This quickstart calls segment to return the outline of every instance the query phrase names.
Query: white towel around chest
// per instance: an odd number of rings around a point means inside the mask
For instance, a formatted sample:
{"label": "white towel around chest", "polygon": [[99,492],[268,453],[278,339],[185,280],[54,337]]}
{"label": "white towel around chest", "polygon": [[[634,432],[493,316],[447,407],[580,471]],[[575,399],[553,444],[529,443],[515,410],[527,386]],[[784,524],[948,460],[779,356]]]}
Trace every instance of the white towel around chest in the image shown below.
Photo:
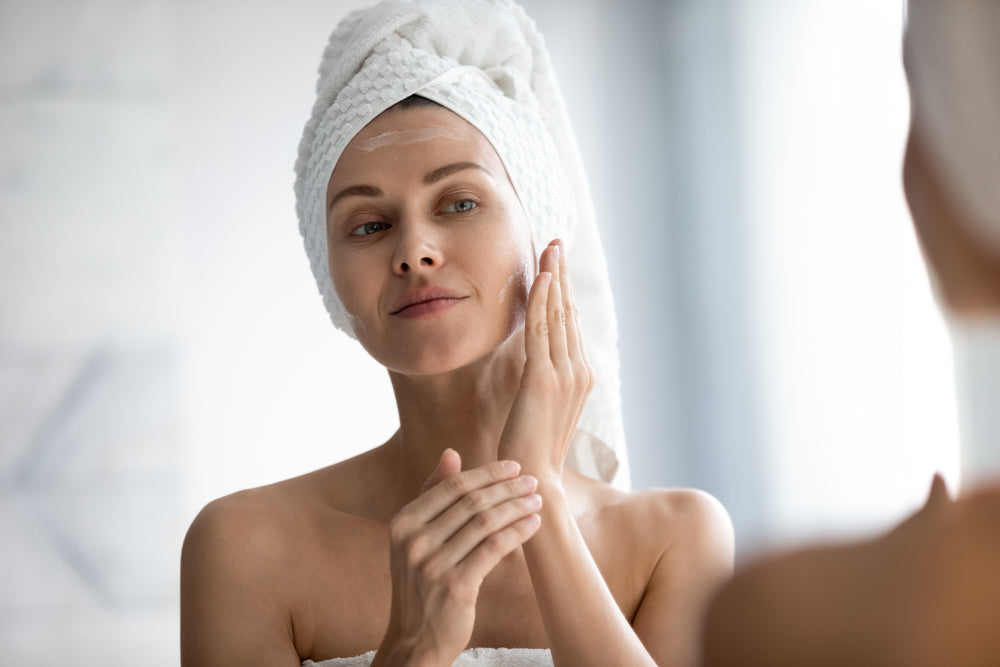
{"label": "white towel around chest", "polygon": [[[491,666],[496,667],[552,667],[553,663],[550,652],[546,649],[504,648],[475,648],[464,651],[453,663],[453,667]],[[302,667],[369,667],[375,655],[375,650],[364,654],[349,658],[338,658],[317,662],[308,659],[302,663]]]}

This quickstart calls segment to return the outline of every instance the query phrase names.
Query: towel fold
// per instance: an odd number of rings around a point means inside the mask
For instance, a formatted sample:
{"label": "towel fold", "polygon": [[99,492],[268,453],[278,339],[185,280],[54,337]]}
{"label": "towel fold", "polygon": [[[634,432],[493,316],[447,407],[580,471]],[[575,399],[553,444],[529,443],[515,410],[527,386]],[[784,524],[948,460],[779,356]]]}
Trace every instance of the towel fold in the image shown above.
{"label": "towel fold", "polygon": [[977,241],[990,246],[993,252],[1000,252],[1000,99],[1000,7],[996,0],[909,0],[904,55],[910,87],[913,118],[920,130],[935,169]]}
{"label": "towel fold", "polygon": [[[550,652],[546,649],[502,648],[477,648],[467,650],[460,655],[453,664],[453,667],[480,667],[484,666],[501,667],[552,667],[553,663]],[[375,650],[350,658],[338,658],[317,662],[307,660],[302,663],[302,667],[369,667],[375,655]]]}

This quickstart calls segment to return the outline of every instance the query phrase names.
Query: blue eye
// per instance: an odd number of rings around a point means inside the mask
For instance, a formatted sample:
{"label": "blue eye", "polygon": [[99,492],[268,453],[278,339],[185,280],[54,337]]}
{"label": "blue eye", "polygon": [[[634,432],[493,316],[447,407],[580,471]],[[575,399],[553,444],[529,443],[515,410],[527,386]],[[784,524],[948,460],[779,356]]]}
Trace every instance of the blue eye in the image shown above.
{"label": "blue eye", "polygon": [[351,231],[351,235],[356,235],[360,236],[365,235],[371,235],[389,228],[389,225],[383,222],[369,222],[359,226]]}
{"label": "blue eye", "polygon": [[452,203],[445,207],[443,211],[450,213],[462,213],[470,211],[479,205],[474,201],[469,199],[463,199]]}

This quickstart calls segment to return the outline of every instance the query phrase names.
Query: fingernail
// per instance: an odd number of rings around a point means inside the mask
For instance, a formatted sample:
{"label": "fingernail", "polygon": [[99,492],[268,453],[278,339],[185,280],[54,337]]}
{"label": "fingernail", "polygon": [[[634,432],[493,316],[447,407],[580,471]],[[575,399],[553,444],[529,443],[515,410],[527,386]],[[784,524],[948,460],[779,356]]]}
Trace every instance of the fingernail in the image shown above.
{"label": "fingernail", "polygon": [[536,508],[540,508],[542,504],[542,498],[539,494],[534,494],[527,497],[527,503],[529,507]]}
{"label": "fingernail", "polygon": [[503,461],[502,464],[503,468],[510,474],[517,474],[520,470],[520,464],[514,461],[508,461]]}
{"label": "fingernail", "polygon": [[537,479],[529,475],[525,475],[519,479],[518,483],[521,488],[525,490],[533,490],[537,485]]}

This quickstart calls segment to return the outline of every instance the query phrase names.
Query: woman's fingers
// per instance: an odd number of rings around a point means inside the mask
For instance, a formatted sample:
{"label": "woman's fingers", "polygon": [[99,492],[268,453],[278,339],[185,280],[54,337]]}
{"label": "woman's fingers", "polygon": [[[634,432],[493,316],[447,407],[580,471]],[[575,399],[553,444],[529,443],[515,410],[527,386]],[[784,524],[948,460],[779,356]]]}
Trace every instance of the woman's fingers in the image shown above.
{"label": "woman's fingers", "polygon": [[[464,523],[445,542],[437,553],[426,562],[430,576],[439,576],[465,561],[488,541],[497,542],[496,536],[503,534],[508,536],[500,538],[502,545],[510,545],[510,528],[521,521],[539,512],[543,501],[538,494],[531,494],[508,499],[494,506],[465,517]],[[484,577],[495,563],[484,570],[472,570],[471,575],[478,579]],[[488,552],[493,552],[495,545],[484,548]],[[475,561],[481,564],[489,561]],[[513,546],[522,543],[518,541]],[[514,533],[521,534],[515,529]]]}
{"label": "woman's fingers", "polygon": [[429,488],[412,502],[397,516],[396,521],[406,517],[406,521],[421,525],[434,519],[447,509],[458,499],[472,492],[494,484],[515,478],[520,473],[520,465],[513,461],[498,461],[448,476]]}
{"label": "woman's fingers", "polygon": [[537,487],[537,480],[530,476],[524,476],[470,493],[462,498],[435,520],[433,530],[440,533],[442,539],[464,554],[490,533],[500,529],[537,509],[533,495]]}
{"label": "woman's fingers", "polygon": [[568,254],[560,241],[559,273],[565,313],[566,313],[567,343],[570,356],[573,360],[580,359],[586,360],[582,340],[582,333],[580,329],[578,313],[568,265]]}
{"label": "woman's fingers", "polygon": [[[499,529],[533,511],[525,498],[534,492],[537,486],[537,480],[529,476],[523,476],[471,491],[456,500],[451,506],[420,529],[419,536],[410,540],[411,556],[419,560],[432,551],[440,553],[443,561],[450,565],[457,562],[491,532]],[[456,541],[455,537],[461,533],[466,536]]]}
{"label": "woman's fingers", "polygon": [[444,479],[460,472],[461,472],[461,458],[459,453],[453,449],[447,447],[444,451],[437,465],[431,475],[425,482],[422,488],[421,493],[425,492]]}
{"label": "woman's fingers", "polygon": [[567,345],[566,316],[560,266],[560,245],[556,243],[551,245],[547,249],[551,257],[550,261],[553,266],[553,277],[549,286],[547,305],[547,316],[549,327],[549,339],[550,355],[553,365],[558,369],[564,372],[571,371],[569,364],[569,354]]}
{"label": "woman's fingers", "polygon": [[[582,398],[586,397],[595,385],[593,370],[587,358],[568,266],[568,255],[563,248],[560,254],[560,279],[563,291],[564,306],[566,313],[566,328],[567,346],[574,379],[574,386],[581,394]],[[577,412],[572,416],[572,424],[576,424],[581,416],[585,401],[579,400]]]}
{"label": "woman's fingers", "polygon": [[549,361],[549,326],[547,314],[547,304],[550,285],[553,277],[550,272],[542,271],[532,285],[529,293],[525,327],[525,341],[527,362],[529,366]]}
{"label": "woman's fingers", "polygon": [[513,523],[502,530],[493,533],[487,538],[479,543],[473,551],[454,567],[455,576],[475,578],[480,581],[507,555],[530,539],[537,531],[541,524],[541,518],[539,514],[533,513]]}

